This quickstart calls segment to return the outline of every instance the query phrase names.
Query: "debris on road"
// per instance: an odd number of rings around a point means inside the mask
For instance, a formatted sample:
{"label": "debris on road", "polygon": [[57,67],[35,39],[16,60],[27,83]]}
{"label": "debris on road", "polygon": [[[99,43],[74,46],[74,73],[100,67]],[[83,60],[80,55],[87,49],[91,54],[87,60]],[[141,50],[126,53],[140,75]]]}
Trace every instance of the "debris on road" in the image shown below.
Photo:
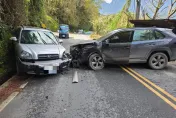
{"label": "debris on road", "polygon": [[77,71],[75,71],[73,77],[73,83],[78,83],[78,76]]}

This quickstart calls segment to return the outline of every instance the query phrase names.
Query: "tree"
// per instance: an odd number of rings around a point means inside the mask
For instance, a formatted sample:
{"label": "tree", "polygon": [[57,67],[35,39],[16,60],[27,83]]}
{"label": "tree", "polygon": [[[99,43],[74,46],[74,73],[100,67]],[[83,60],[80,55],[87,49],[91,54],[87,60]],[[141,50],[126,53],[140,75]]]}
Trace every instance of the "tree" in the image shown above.
{"label": "tree", "polygon": [[169,7],[168,17],[167,18],[169,19],[175,17],[176,9],[176,5],[175,7],[176,1],[176,0],[171,0],[171,2],[169,3],[171,3]]}
{"label": "tree", "polygon": [[29,23],[31,26],[35,26],[40,27],[42,23],[46,22],[45,21],[45,13],[44,4],[44,0],[30,0],[29,5]]}
{"label": "tree", "polygon": [[3,12],[2,5],[2,1],[0,1],[0,22],[2,22],[1,15],[2,17]]}
{"label": "tree", "polygon": [[26,8],[26,1],[24,0],[2,0],[1,3],[0,11],[1,15],[1,20],[5,22],[7,24],[11,26],[17,26],[21,24],[25,24],[27,21],[26,10],[25,6]]}
{"label": "tree", "polygon": [[136,19],[137,21],[140,17],[140,12],[141,4],[141,0],[136,0],[137,7],[136,10]]}
{"label": "tree", "polygon": [[[131,4],[131,0],[126,0],[126,2],[123,8],[119,14],[117,14],[117,20],[114,21],[116,25],[116,27],[117,28],[131,27],[131,23],[128,21],[131,19],[133,19],[133,17],[132,13],[129,12],[129,9]],[[114,29],[116,28],[114,27],[115,25],[111,25],[115,28],[111,28]]]}
{"label": "tree", "polygon": [[[167,19],[173,18],[176,12],[176,0],[171,0],[170,1],[170,5],[167,5],[169,2],[168,3],[169,0],[145,0],[145,1],[143,6],[145,6],[143,10],[144,10],[143,13],[143,17],[144,15],[144,14],[148,16],[149,19],[154,19],[165,18],[169,18]],[[167,14],[168,12],[168,15],[164,15],[163,17],[163,14]]]}
{"label": "tree", "polygon": [[128,21],[131,19],[133,19],[133,15],[130,11],[129,13],[129,9],[131,4],[131,0],[126,0],[126,1],[125,5],[124,5],[122,10],[118,13],[111,15],[100,15],[100,17],[93,21],[95,22],[93,22],[94,30],[95,30],[97,34],[104,34],[110,31],[114,30],[118,28],[121,28],[132,27],[132,24]]}

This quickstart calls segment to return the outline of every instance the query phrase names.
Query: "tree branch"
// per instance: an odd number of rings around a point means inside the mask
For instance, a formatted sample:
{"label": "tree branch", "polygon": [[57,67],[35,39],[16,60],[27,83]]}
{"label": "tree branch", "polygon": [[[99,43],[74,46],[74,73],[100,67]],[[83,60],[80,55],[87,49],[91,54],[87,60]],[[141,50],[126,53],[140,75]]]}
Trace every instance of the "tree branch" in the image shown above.
{"label": "tree branch", "polygon": [[172,15],[174,15],[176,12],[176,8],[173,9],[174,5],[176,4],[176,0],[172,1],[174,0],[171,0],[171,5],[169,10],[168,17],[166,18],[170,19]]}

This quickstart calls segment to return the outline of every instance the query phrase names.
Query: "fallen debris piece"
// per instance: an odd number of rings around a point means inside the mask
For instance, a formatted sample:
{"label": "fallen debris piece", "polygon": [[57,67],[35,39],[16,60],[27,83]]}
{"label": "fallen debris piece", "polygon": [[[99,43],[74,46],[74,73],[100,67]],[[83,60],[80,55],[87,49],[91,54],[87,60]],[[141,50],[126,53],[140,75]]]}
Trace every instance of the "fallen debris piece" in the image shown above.
{"label": "fallen debris piece", "polygon": [[77,71],[75,71],[73,77],[73,83],[78,83],[78,76]]}

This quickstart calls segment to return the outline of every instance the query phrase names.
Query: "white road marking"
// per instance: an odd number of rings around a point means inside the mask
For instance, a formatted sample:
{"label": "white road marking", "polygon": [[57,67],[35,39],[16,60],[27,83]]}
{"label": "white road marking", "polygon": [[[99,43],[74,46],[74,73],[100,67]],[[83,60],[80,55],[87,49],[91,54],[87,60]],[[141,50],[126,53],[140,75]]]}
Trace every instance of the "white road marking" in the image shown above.
{"label": "white road marking", "polygon": [[25,83],[20,86],[20,89],[24,89],[25,87],[28,83],[28,82]]}
{"label": "white road marking", "polygon": [[4,100],[0,106],[0,112],[14,99],[19,93],[20,92],[16,92],[12,93],[5,101]]}

